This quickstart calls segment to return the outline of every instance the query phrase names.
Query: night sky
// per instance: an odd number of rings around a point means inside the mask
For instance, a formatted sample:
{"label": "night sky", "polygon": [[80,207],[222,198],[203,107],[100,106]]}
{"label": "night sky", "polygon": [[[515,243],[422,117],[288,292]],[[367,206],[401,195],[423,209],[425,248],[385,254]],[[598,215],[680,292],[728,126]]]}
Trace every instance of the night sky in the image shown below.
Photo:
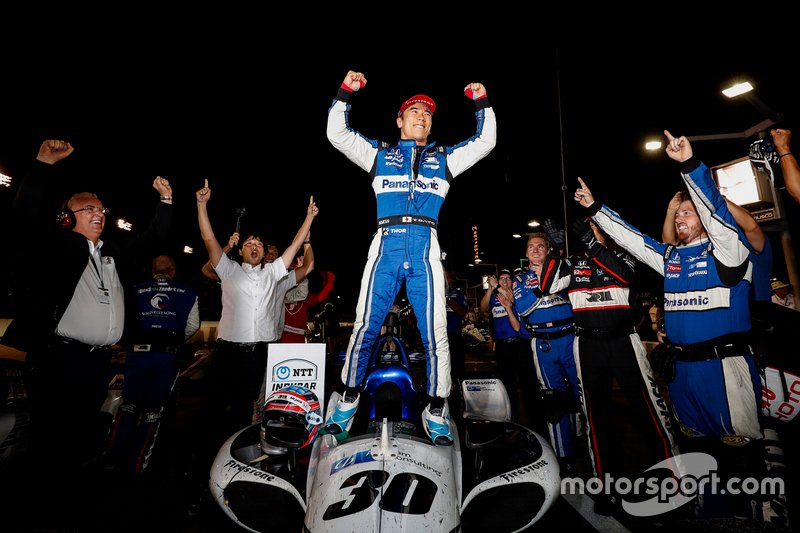
{"label": "night sky", "polygon": [[[799,111],[794,71],[781,67],[756,47],[686,49],[677,58],[659,57],[645,61],[630,47],[597,46],[577,51],[538,45],[490,46],[473,53],[446,47],[429,56],[364,45],[307,52],[275,37],[229,40],[212,38],[160,47],[100,43],[53,58],[6,57],[5,70],[17,74],[2,87],[4,105],[0,112],[0,171],[13,177],[23,175],[44,138],[64,138],[77,149],[61,166],[66,191],[93,190],[113,212],[105,231],[113,236],[115,219],[121,215],[138,227],[146,223],[158,198],[150,183],[157,174],[169,178],[174,189],[176,217],[170,242],[164,251],[178,255],[180,276],[194,281],[207,257],[197,227],[194,193],[207,177],[212,190],[210,213],[218,239],[224,244],[235,225],[235,208],[247,208],[242,231],[258,231],[283,249],[302,222],[310,194],[322,210],[311,231],[319,270],[335,270],[343,309],[353,307],[375,221],[375,200],[367,175],[334,149],[325,138],[326,111],[348,69],[364,71],[369,84],[352,98],[351,125],[367,137],[396,142],[395,114],[403,99],[425,92],[437,102],[431,139],[450,146],[474,133],[474,106],[462,93],[466,83],[484,82],[498,119],[498,145],[490,155],[454,181],[440,216],[440,242],[457,274],[474,284],[482,272],[520,265],[525,242],[511,238],[512,232],[527,231],[526,220],[552,218],[570,224],[576,213],[572,194],[581,175],[598,197],[648,234],[658,236],[667,202],[681,184],[677,166],[662,152],[644,153],[643,140],[668,128],[675,136],[740,132],[767,118],[747,102],[727,100],[719,90],[736,76],[747,76],[755,83],[758,96],[785,119],[778,125],[792,129]],[[729,140],[693,143],[695,153],[711,166],[746,155],[748,141]],[[18,181],[0,189],[4,228]],[[484,267],[471,268],[473,224],[477,226]],[[11,254],[27,254],[29,239],[5,233]],[[194,256],[182,256],[183,244],[194,247]],[[776,251],[776,269],[786,268]]]}

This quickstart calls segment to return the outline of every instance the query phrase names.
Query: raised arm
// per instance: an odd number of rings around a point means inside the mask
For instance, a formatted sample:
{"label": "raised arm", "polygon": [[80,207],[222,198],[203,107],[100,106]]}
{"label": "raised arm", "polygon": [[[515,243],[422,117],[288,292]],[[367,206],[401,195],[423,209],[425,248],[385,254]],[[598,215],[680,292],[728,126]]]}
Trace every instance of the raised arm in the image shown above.
{"label": "raised arm", "polygon": [[172,188],[168,179],[157,175],[152,182],[152,187],[158,194],[160,200],[157,204],[153,216],[145,230],[121,239],[117,238],[107,244],[107,251],[114,254],[120,268],[130,265],[150,249],[154,243],[163,243],[167,237],[172,224],[173,213]]}
{"label": "raised arm", "polygon": [[380,143],[365,138],[348,125],[348,113],[350,109],[350,100],[353,93],[366,85],[367,79],[363,73],[354,71],[348,71],[328,112],[328,116],[326,132],[329,142],[349,159],[364,170],[369,172],[373,163]]}
{"label": "raised arm", "polygon": [[780,161],[782,171],[787,191],[795,200],[800,203],[800,167],[797,160],[790,147],[791,131],[786,129],[774,129],[769,132],[773,139]]}
{"label": "raised arm", "polygon": [[30,232],[35,227],[34,234],[48,225],[43,222],[51,206],[56,207],[65,193],[63,185],[57,182],[57,175],[54,171],[54,165],[72,154],[75,149],[68,141],[49,139],[42,142],[35,161],[29,173],[23,178],[17,191],[12,210],[13,214],[11,219],[13,228],[21,232]]}
{"label": "raised arm", "polygon": [[582,178],[578,177],[579,186],[576,190],[574,198],[582,207],[586,208],[586,213],[591,216],[599,228],[637,259],[644,263],[663,276],[664,261],[663,256],[667,246],[644,234],[621,218],[616,212],[596,201],[591,191]]}
{"label": "raised arm", "polygon": [[497,278],[493,275],[487,276],[487,280],[489,288],[485,291],[480,303],[480,311],[484,313],[488,312],[490,307],[491,296],[495,290],[498,286]]}
{"label": "raised arm", "polygon": [[68,157],[74,150],[72,146],[69,142],[61,140],[45,140],[41,145],[36,159],[41,162],[52,165]]}
{"label": "raised arm", "polygon": [[465,141],[458,144],[447,157],[447,167],[454,178],[468,169],[491,152],[496,144],[496,117],[487,97],[487,92],[485,87],[482,83],[472,82],[464,88],[465,95],[474,101],[476,110],[476,131],[474,135]]}
{"label": "raised arm", "polygon": [[681,174],[702,225],[714,247],[712,254],[717,263],[731,270],[728,282],[741,276],[750,252],[748,246],[740,237],[736,221],[730,212],[726,202],[713,179],[710,170],[704,163],[694,156],[690,142],[685,136],[675,137],[665,129],[664,133],[668,141],[666,152],[670,158],[680,163]]}
{"label": "raised arm", "polygon": [[209,218],[207,210],[207,203],[211,195],[211,191],[208,185],[208,180],[205,178],[204,187],[197,191],[196,195],[198,214],[198,220],[201,236],[206,247],[212,267],[216,267],[223,253],[222,249],[214,234]]}
{"label": "raised arm", "polygon": [[548,237],[550,248],[542,266],[542,273],[540,277],[540,291],[544,294],[553,294],[568,289],[571,281],[571,265],[566,254],[566,235],[565,230],[559,229],[553,219],[546,219],[543,224],[543,228]]}
{"label": "raised arm", "polygon": [[171,184],[170,186],[168,179],[158,176],[154,180],[152,186],[159,193],[160,197],[160,201],[167,204],[172,205],[173,200]]}
{"label": "raised arm", "polygon": [[307,278],[314,268],[314,255],[312,246],[308,238],[303,242],[304,254],[300,260],[300,264],[294,270],[296,278],[297,285]]}
{"label": "raised arm", "polygon": [[[219,282],[220,279],[213,267],[210,260],[205,263],[201,269],[201,273],[210,280]],[[238,243],[240,238],[239,232],[234,232],[229,238],[228,244],[222,249],[224,255],[231,251]]]}
{"label": "raised arm", "polygon": [[679,207],[683,200],[683,193],[679,190],[670,200],[668,204],[662,230],[662,241],[669,244],[677,244],[678,240],[675,228],[675,216]]}
{"label": "raised arm", "polygon": [[767,237],[763,230],[748,210],[736,204],[725,198],[729,210],[733,216],[736,222],[743,231],[751,247],[757,252],[763,251]]}
{"label": "raised arm", "polygon": [[292,263],[296,254],[305,241],[309,239],[311,225],[314,219],[318,215],[319,210],[311,195],[307,210],[305,220],[295,236],[292,242],[283,253],[280,258],[287,269]]}

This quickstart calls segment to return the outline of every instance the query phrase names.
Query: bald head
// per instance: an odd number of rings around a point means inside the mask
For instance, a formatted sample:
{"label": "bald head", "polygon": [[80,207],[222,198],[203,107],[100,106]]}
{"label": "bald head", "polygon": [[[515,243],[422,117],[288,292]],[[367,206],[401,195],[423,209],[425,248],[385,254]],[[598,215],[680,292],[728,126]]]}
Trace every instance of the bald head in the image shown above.
{"label": "bald head", "polygon": [[165,276],[172,280],[175,276],[176,266],[174,259],[172,257],[165,255],[160,255],[155,258],[152,263],[152,272],[154,276]]}

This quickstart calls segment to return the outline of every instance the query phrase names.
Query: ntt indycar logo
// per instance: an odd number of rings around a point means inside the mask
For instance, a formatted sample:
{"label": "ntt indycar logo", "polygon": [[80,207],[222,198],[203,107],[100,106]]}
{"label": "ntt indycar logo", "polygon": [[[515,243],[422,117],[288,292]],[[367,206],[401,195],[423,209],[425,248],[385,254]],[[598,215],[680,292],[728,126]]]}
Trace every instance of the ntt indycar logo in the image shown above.
{"label": "ntt indycar logo", "polygon": [[561,494],[616,494],[621,498],[624,511],[630,515],[640,517],[655,516],[672,511],[695,499],[699,494],[710,495],[750,495],[773,496],[785,494],[784,480],[777,478],[742,478],[733,477],[724,480],[717,475],[717,461],[710,455],[703,453],[686,453],[658,463],[647,470],[639,477],[633,480],[624,477],[616,478],[607,474],[602,479],[593,477],[586,480],[579,478],[563,478],[561,482]]}

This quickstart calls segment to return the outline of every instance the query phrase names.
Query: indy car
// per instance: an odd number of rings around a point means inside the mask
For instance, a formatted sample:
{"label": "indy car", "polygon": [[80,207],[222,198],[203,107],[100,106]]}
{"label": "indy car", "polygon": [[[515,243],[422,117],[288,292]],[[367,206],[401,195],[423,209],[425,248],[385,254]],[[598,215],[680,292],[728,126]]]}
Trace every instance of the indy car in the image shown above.
{"label": "indy car", "polygon": [[415,382],[405,345],[390,329],[376,341],[353,427],[347,433],[323,434],[322,423],[332,412],[340,396],[336,391],[330,395],[325,419],[321,416],[318,400],[312,391],[297,386],[273,392],[266,400],[261,424],[254,424],[235,433],[222,446],[211,469],[210,488],[214,499],[230,519],[247,531],[260,532],[284,530],[309,532],[490,531],[502,532],[523,531],[542,518],[560,494],[559,464],[549,443],[530,428],[511,422],[510,402],[504,385],[498,378],[466,379],[461,383],[459,400],[452,395],[449,401],[457,405],[450,421],[454,442],[452,446],[435,446],[422,428],[422,391]]}

